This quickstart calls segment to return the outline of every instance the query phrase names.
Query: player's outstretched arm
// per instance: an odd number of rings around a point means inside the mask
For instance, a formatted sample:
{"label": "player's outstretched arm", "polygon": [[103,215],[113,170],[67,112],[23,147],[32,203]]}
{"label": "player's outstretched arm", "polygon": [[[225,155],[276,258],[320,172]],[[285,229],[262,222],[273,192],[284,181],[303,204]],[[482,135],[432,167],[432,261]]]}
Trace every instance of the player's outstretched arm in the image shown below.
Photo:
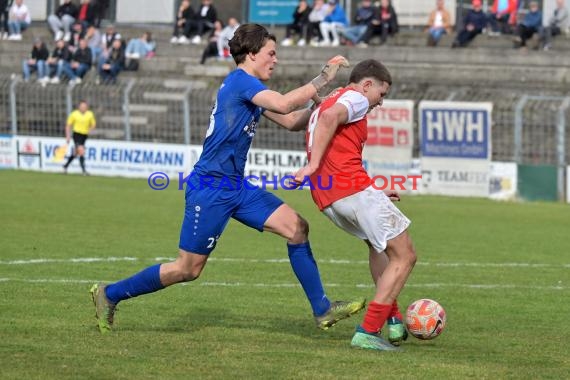
{"label": "player's outstretched arm", "polygon": [[317,77],[310,82],[303,86],[293,90],[285,94],[270,90],[261,91],[252,98],[252,102],[258,106],[275,113],[282,114],[287,114],[294,111],[303,106],[317,94],[319,90],[332,81],[335,77],[340,67],[349,67],[348,61],[343,56],[336,56],[327,62]]}
{"label": "player's outstretched arm", "polygon": [[312,113],[320,104],[326,98],[336,91],[343,87],[338,87],[322,99],[317,93],[311,100],[312,105],[306,109],[295,111],[285,115],[265,110],[263,114],[265,116],[279,125],[291,131],[298,131],[305,130],[306,128]]}
{"label": "player's outstretched arm", "polygon": [[305,130],[307,126],[312,110],[311,108],[305,108],[307,109],[298,110],[284,115],[269,111],[266,111],[262,114],[266,117],[279,125],[291,131],[298,131]]}

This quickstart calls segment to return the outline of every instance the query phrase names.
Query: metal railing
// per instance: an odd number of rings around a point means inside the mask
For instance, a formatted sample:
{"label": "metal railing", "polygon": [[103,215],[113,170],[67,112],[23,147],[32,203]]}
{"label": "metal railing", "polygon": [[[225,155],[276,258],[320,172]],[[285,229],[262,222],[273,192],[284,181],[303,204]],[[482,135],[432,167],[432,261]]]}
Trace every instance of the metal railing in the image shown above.
{"label": "metal railing", "polygon": [[[73,86],[63,84],[42,86],[36,83],[25,83],[17,77],[0,76],[0,133],[39,136],[63,137],[66,118],[69,113],[80,100],[87,100],[96,116],[98,126],[92,137],[104,139],[185,144],[202,144],[209,121],[210,114],[219,82],[143,78],[126,80],[114,85],[98,85],[91,82]],[[494,89],[483,87],[456,87],[406,83],[393,85],[389,98],[414,100],[418,104],[420,100],[478,101],[489,101],[493,103],[492,158],[496,161],[509,161],[524,164],[544,164],[562,167],[570,163],[570,140],[565,137],[569,132],[570,97],[564,93],[535,94],[522,92],[515,89]],[[258,148],[298,150],[304,150],[304,134],[290,132],[263,118],[252,145]],[[271,87],[283,93],[302,84],[297,80],[292,80],[272,83]],[[417,123],[415,129],[414,157],[419,156]]]}

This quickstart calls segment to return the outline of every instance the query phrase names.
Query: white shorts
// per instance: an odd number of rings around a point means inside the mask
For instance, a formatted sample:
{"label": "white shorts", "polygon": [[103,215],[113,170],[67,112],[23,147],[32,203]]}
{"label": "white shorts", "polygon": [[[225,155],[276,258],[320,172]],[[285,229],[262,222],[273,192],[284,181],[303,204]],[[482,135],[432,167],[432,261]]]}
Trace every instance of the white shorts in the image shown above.
{"label": "white shorts", "polygon": [[364,240],[368,240],[375,249],[379,252],[385,250],[388,241],[398,236],[408,228],[411,222],[393,203],[381,190],[377,190],[370,186],[364,190],[335,202],[323,210],[323,213],[335,223],[339,227],[347,232]]}

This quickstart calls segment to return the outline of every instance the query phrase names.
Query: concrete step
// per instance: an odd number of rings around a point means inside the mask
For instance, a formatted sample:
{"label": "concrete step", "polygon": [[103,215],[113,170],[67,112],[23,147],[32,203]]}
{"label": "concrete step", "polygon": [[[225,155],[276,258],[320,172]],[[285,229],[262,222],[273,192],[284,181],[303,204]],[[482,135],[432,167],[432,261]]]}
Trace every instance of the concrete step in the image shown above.
{"label": "concrete step", "polygon": [[181,89],[185,91],[187,88],[198,89],[203,89],[208,88],[209,84],[208,82],[201,80],[191,80],[175,79],[177,80],[171,79],[167,79],[163,81],[163,87],[171,89]]}
{"label": "concrete step", "polygon": [[[554,38],[554,49],[550,52],[534,51],[524,52],[512,49],[511,35],[491,38],[484,35],[477,37],[469,48],[449,50],[453,36],[444,36],[439,46],[435,48],[425,47],[426,35],[420,32],[402,31],[383,46],[371,45],[366,49],[344,46],[333,48],[295,47],[281,47],[278,52],[281,64],[287,61],[322,61],[336,54],[343,54],[353,61],[370,57],[371,52],[383,55],[389,54],[392,61],[417,62],[448,62],[485,64],[499,60],[509,65],[518,65],[569,66],[570,57],[567,53],[570,49],[570,39],[565,37]],[[157,58],[141,61],[141,71],[179,73],[183,72],[188,64],[198,64],[205,45],[173,45],[168,42],[169,34],[162,28],[164,39],[158,39]],[[52,48],[53,41],[47,28],[35,26],[22,42],[0,41],[0,71],[16,71],[20,70],[22,60],[28,56],[31,49],[31,36],[41,34]],[[125,28],[124,36],[130,34],[137,35],[142,29]],[[202,69],[190,70],[190,76],[195,71],[199,73]],[[210,58],[208,65],[214,60]]]}
{"label": "concrete step", "polygon": [[90,137],[96,138],[109,139],[124,140],[125,136],[125,132],[124,129],[112,128],[106,128],[98,127],[90,133]]}
{"label": "concrete step", "polygon": [[[117,116],[111,115],[103,115],[105,116],[101,117],[101,122],[107,124],[124,124],[125,120],[124,116],[122,115]],[[130,119],[130,124],[134,126],[137,125],[146,125],[148,122],[148,118],[143,116],[133,116],[131,115],[129,119]]]}
{"label": "concrete step", "polygon": [[181,102],[185,99],[185,95],[182,93],[159,92],[154,92],[148,91],[143,94],[143,98],[144,100],[167,101],[177,101]]}
{"label": "concrete step", "polygon": [[168,108],[166,105],[146,104],[129,104],[128,108],[130,112],[134,112],[155,113],[164,113],[168,112]]}
{"label": "concrete step", "polygon": [[[158,45],[158,49],[164,49],[166,53],[171,54],[171,49],[182,52],[189,48],[195,47],[197,45],[179,45],[170,44],[172,29],[170,25],[120,25],[115,28],[122,36],[126,40],[140,36],[145,31],[150,31]],[[0,41],[0,52],[2,52],[3,46],[30,46],[35,37],[40,37],[50,46],[54,45],[53,36],[44,23],[40,23],[34,25],[23,34],[23,40],[18,42],[12,41]],[[422,30],[402,28],[398,34],[388,39],[387,44],[398,46],[426,46],[427,36]],[[512,45],[512,35],[504,35],[497,37],[489,37],[485,34],[477,37],[473,42],[473,46],[479,46],[493,48],[501,48]],[[562,36],[554,39],[554,44],[558,46],[562,49],[570,49],[570,36]],[[456,34],[452,33],[451,35],[443,35],[441,42],[441,46],[450,46]],[[282,40],[284,36],[284,27],[276,27],[269,30],[277,35],[278,41]],[[202,44],[198,46],[200,53],[204,48],[207,41],[207,36],[202,39]]]}
{"label": "concrete step", "polygon": [[183,72],[186,76],[199,77],[222,77],[226,76],[229,72],[235,68],[234,64],[219,63],[221,64],[197,65],[193,64],[191,65],[186,65]]}

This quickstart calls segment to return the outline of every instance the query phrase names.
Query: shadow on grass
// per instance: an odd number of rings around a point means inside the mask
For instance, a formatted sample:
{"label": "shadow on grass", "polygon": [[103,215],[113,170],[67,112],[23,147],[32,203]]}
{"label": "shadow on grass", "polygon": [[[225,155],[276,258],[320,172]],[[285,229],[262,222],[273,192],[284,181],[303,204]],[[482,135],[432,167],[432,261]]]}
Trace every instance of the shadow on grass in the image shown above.
{"label": "shadow on grass", "polygon": [[[257,315],[246,315],[230,308],[210,307],[201,307],[192,309],[185,313],[167,315],[163,315],[157,318],[151,323],[146,323],[142,320],[131,321],[135,323],[128,324],[128,322],[118,323],[116,327],[117,331],[133,332],[135,331],[173,333],[189,333],[211,328],[248,330],[252,333],[260,332],[286,334],[291,336],[308,337],[312,339],[320,339],[344,341],[352,336],[352,326],[359,320],[353,317],[347,321],[342,321],[336,326],[326,331],[321,330],[317,328],[313,319],[310,315],[305,318],[301,317],[290,318],[277,316],[264,312]],[[343,324],[347,324],[351,327],[348,331]]]}

